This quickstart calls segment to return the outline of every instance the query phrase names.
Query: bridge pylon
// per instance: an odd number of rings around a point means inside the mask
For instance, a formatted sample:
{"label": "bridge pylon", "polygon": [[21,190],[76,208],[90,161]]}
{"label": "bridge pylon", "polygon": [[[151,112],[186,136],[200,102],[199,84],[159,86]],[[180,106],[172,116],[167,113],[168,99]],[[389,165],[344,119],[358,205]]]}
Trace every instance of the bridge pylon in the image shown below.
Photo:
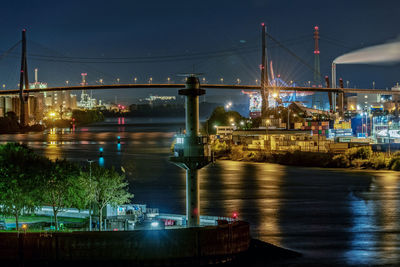
{"label": "bridge pylon", "polygon": [[170,161],[176,165],[186,170],[186,207],[187,225],[190,227],[195,227],[200,226],[200,194],[198,170],[209,164],[212,160],[210,148],[208,144],[208,137],[199,135],[199,96],[205,94],[205,90],[200,88],[199,78],[194,75],[188,75],[184,89],[179,90],[179,94],[186,96],[185,105],[185,122],[186,134],[177,134],[174,149],[174,156],[170,157]]}
{"label": "bridge pylon", "polygon": [[27,66],[26,49],[26,29],[22,29],[22,43],[21,64],[20,77],[19,88],[20,110],[20,124],[23,126],[27,125],[26,124],[27,116],[25,109],[25,104],[27,100],[28,96],[26,92],[26,94],[24,94],[24,87],[26,91],[28,88],[29,90],[28,70]]}
{"label": "bridge pylon", "polygon": [[261,93],[262,103],[261,112],[263,119],[266,115],[266,111],[269,106],[268,100],[269,96],[269,90],[266,88],[269,86],[268,71],[268,59],[266,51],[266,28],[265,23],[261,23],[262,29],[262,37],[261,42],[262,40],[261,46],[262,50],[261,67],[260,65],[261,71],[261,75],[260,79],[261,85]]}

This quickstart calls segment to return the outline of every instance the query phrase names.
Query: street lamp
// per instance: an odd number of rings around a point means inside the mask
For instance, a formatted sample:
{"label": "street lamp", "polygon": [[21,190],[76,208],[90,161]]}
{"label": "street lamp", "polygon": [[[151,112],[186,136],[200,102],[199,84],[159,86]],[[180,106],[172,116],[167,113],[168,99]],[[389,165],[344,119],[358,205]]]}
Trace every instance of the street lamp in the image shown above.
{"label": "street lamp", "polygon": [[392,121],[389,121],[388,124],[388,129],[389,143],[389,156],[391,154],[391,150],[390,146],[391,142],[390,135],[390,127],[392,123]]}
{"label": "street lamp", "polygon": [[241,81],[238,77],[237,80],[236,80],[238,85],[239,85]]}
{"label": "street lamp", "polygon": [[137,81],[137,77],[134,78],[134,83],[138,82]]}
{"label": "street lamp", "polygon": [[224,79],[222,78],[220,78],[220,82],[223,83]]}
{"label": "street lamp", "polygon": [[22,227],[23,230],[26,235],[26,231],[28,226],[27,224],[23,224]]}
{"label": "street lamp", "polygon": [[120,80],[120,78],[115,79],[117,80],[117,84],[119,84]]}
{"label": "street lamp", "polygon": [[[91,177],[92,173],[91,169],[91,165],[94,161],[90,159],[87,159],[87,161],[89,164],[89,184],[90,182],[89,187],[91,192],[92,188],[92,186],[91,179],[92,181]],[[92,231],[92,203],[89,203],[89,231]]]}

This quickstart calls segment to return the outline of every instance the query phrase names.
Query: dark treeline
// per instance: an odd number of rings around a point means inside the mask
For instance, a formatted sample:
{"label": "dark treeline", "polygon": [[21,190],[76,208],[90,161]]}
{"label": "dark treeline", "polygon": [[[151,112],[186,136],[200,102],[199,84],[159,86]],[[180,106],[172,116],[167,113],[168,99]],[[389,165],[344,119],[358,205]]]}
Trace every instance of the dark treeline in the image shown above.
{"label": "dark treeline", "polygon": [[18,120],[18,118],[14,112],[7,112],[4,117],[0,117],[0,133],[12,133],[25,132],[38,131],[42,131],[44,130],[44,126],[38,124],[30,126],[21,126]]}
{"label": "dark treeline", "polygon": [[[124,116],[133,117],[180,117],[185,118],[185,107],[183,103],[178,103],[176,104],[159,104],[155,105],[145,104],[133,104],[129,106],[128,112],[121,112],[113,110],[103,110],[102,112],[105,117],[118,117],[122,115]],[[212,112],[219,104],[215,103],[200,103],[199,112],[200,117],[208,117]]]}
{"label": "dark treeline", "polygon": [[72,111],[72,118],[74,119],[76,124],[81,125],[89,124],[91,123],[104,121],[104,116],[102,112],[98,110],[82,110],[76,109]]}

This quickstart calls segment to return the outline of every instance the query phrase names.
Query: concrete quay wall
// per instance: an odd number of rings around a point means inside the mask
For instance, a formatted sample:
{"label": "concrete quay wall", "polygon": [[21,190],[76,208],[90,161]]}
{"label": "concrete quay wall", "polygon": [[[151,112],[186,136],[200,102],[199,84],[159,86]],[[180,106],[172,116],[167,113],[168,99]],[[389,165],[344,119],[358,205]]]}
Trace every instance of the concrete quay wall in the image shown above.
{"label": "concrete quay wall", "polygon": [[239,222],[217,226],[158,230],[142,230],[115,232],[83,232],[61,233],[19,233],[0,233],[0,262],[23,262],[27,263],[52,262],[127,262],[142,265],[155,265],[204,264],[229,260],[242,252],[247,251],[250,245],[249,223]]}

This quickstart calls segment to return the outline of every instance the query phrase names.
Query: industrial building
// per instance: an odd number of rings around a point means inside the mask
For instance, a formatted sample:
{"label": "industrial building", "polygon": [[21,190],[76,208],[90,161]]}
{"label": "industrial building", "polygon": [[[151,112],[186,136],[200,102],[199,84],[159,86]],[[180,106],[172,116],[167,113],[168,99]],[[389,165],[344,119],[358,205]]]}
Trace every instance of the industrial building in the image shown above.
{"label": "industrial building", "polygon": [[249,150],[264,150],[268,152],[300,151],[315,152],[329,152],[329,145],[335,141],[329,140],[324,135],[312,135],[312,131],[296,130],[279,130],[257,129],[252,130],[244,131],[239,130],[233,132],[232,139],[235,144],[240,144]]}

